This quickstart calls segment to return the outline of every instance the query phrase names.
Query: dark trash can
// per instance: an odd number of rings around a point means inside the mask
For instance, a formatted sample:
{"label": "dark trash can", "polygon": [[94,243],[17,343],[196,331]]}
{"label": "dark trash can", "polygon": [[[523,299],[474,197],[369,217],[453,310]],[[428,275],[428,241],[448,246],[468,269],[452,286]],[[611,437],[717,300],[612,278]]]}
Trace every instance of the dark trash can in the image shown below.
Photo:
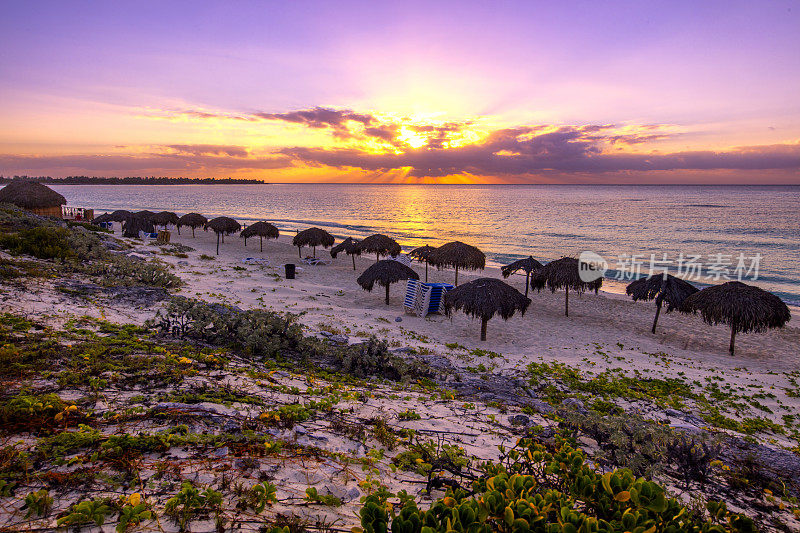
{"label": "dark trash can", "polygon": [[288,279],[295,279],[296,264],[285,264],[285,278]]}

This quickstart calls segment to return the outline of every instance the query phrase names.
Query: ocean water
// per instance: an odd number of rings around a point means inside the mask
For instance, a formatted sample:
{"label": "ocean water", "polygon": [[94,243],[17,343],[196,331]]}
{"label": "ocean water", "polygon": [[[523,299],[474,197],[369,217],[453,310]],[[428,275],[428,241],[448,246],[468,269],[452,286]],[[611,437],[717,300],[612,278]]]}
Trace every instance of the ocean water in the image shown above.
{"label": "ocean water", "polygon": [[[750,270],[743,280],[776,293],[789,303],[800,306],[800,186],[595,186],[561,185],[396,185],[342,184],[274,184],[262,185],[107,186],[99,185],[54,186],[71,204],[103,211],[118,209],[186,212],[195,211],[211,216],[227,215],[244,222],[267,220],[288,232],[316,225],[339,237],[364,236],[377,232],[392,236],[407,249],[425,244],[436,245],[457,239],[481,248],[491,263],[503,264],[530,255],[543,262],[589,250],[601,254],[611,265],[607,276],[631,275],[637,262],[643,275],[649,272],[651,254],[655,254],[657,265],[675,271],[680,253],[702,267],[701,284],[717,282]],[[751,279],[757,263],[758,279]]]}

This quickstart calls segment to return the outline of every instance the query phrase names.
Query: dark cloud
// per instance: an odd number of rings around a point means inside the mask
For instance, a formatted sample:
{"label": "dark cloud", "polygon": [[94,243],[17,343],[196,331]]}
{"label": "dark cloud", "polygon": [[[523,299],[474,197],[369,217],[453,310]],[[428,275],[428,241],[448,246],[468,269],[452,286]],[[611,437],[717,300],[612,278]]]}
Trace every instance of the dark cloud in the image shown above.
{"label": "dark cloud", "polygon": [[179,171],[194,172],[219,169],[229,171],[256,169],[277,169],[292,166],[291,159],[279,154],[263,157],[235,157],[185,153],[160,153],[139,155],[64,155],[42,156],[0,155],[0,174],[40,171],[50,171],[57,175],[67,171],[118,173],[141,172]]}
{"label": "dark cloud", "polygon": [[203,155],[210,155],[238,157],[248,157],[248,152],[243,146],[225,145],[197,144],[192,145],[185,145],[175,144],[164,146],[180,154]]}
{"label": "dark cloud", "polygon": [[260,119],[282,121],[306,126],[315,129],[330,128],[335,136],[341,138],[348,138],[356,136],[350,126],[350,122],[360,123],[363,127],[368,127],[378,122],[372,115],[356,113],[347,109],[340,110],[322,107],[316,107],[311,109],[294,111],[282,113],[267,113],[261,112],[253,113],[252,116]]}
{"label": "dark cloud", "polygon": [[[604,151],[604,142],[611,142],[607,136],[586,135],[603,129],[565,126],[545,133],[538,127],[507,128],[493,132],[483,142],[450,149],[435,149],[425,148],[399,153],[373,154],[354,149],[289,148],[280,152],[305,165],[384,171],[410,167],[412,176],[438,176],[466,173],[487,176],[518,176],[552,173],[600,173],[638,171],[713,170],[727,169],[744,170],[776,169],[800,170],[800,144],[745,147],[724,151],[689,151],[666,154],[608,153]],[[635,139],[631,137],[622,142],[632,143]]]}

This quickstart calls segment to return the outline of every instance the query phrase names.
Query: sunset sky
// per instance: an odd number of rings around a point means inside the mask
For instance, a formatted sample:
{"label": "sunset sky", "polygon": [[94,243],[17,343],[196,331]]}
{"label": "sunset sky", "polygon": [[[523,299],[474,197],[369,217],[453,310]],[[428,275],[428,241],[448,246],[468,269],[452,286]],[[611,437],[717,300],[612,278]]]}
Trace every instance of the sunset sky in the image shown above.
{"label": "sunset sky", "polygon": [[174,2],[5,2],[0,9],[0,174],[125,176],[252,177],[274,182],[293,181],[451,183],[800,183],[800,1],[641,2],[624,2]]}

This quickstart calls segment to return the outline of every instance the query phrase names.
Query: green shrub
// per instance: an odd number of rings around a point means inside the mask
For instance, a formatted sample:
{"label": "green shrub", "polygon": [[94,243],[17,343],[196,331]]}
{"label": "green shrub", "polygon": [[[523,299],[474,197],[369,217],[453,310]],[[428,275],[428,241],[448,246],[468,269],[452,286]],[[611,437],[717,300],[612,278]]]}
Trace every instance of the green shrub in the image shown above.
{"label": "green shrub", "polygon": [[369,495],[360,512],[362,529],[369,533],[434,533],[456,532],[473,533],[523,533],[632,532],[636,533],[671,532],[732,532],[747,533],[755,531],[754,523],[745,516],[728,512],[724,503],[710,502],[707,506],[707,517],[692,514],[676,500],[666,496],[664,489],[655,483],[636,477],[627,469],[600,474],[587,465],[583,451],[574,449],[563,441],[558,442],[552,453],[530,439],[522,439],[505,457],[503,462],[488,466],[486,475],[474,481],[471,496],[459,489],[438,500],[428,510],[420,510],[413,501],[406,500],[399,514],[392,513],[390,518],[385,502],[379,496]]}
{"label": "green shrub", "polygon": [[70,232],[66,229],[55,227],[39,227],[37,228],[21,230],[15,234],[0,235],[0,247],[6,249],[13,254],[26,254],[41,259],[66,259],[76,256],[70,241]]}

